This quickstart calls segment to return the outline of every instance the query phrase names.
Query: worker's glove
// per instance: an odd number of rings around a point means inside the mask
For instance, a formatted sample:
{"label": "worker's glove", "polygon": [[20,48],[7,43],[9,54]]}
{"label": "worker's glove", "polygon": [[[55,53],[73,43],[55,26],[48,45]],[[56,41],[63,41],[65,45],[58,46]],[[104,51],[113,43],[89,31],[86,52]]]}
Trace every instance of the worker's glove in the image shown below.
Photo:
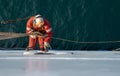
{"label": "worker's glove", "polygon": [[31,32],[27,35],[29,35],[33,38],[40,37],[45,38],[49,35],[45,34],[43,34],[39,32],[35,31]]}
{"label": "worker's glove", "polygon": [[30,35],[31,38],[37,38],[37,35]]}
{"label": "worker's glove", "polygon": [[29,35],[29,36],[33,38],[35,38],[39,36],[41,36],[43,35],[38,32],[33,31],[27,34]]}
{"label": "worker's glove", "polygon": [[36,35],[42,36],[45,35],[39,32],[32,32]]}
{"label": "worker's glove", "polygon": [[38,33],[36,32],[31,32],[27,34],[32,38],[36,38],[38,35]]}
{"label": "worker's glove", "polygon": [[51,47],[49,43],[48,42],[44,42],[44,48],[47,49],[51,49]]}

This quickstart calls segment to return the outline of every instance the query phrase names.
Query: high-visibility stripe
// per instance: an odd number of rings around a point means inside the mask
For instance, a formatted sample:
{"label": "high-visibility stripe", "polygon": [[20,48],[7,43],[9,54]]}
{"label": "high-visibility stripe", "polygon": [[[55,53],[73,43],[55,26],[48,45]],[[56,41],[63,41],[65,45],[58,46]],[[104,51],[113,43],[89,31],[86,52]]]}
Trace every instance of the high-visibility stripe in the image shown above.
{"label": "high-visibility stripe", "polygon": [[27,33],[30,33],[34,30],[28,27],[26,27]]}
{"label": "high-visibility stripe", "polygon": [[50,28],[46,30],[47,33],[51,32],[52,28]]}
{"label": "high-visibility stripe", "polygon": [[26,28],[27,30],[31,30],[31,28],[27,27]]}
{"label": "high-visibility stripe", "polygon": [[29,30],[28,33],[31,33],[32,31],[33,30]]}

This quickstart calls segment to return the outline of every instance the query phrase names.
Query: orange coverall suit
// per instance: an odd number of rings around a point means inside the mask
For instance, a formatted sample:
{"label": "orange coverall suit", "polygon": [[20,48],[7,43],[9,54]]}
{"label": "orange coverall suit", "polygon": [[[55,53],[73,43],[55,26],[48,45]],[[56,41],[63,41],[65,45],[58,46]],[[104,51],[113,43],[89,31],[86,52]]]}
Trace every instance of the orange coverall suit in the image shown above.
{"label": "orange coverall suit", "polygon": [[45,31],[45,34],[47,34],[47,37],[44,38],[40,36],[38,36],[35,38],[34,38],[31,36],[29,36],[29,41],[28,48],[30,48],[34,49],[36,42],[38,39],[40,49],[43,51],[45,50],[44,47],[44,42],[46,42],[50,43],[51,38],[52,34],[52,29],[49,23],[45,18],[44,20],[44,24],[42,28],[38,27],[34,28],[33,25],[34,17],[32,17],[28,20],[27,24],[26,31],[27,34],[33,31],[33,30],[38,32]]}

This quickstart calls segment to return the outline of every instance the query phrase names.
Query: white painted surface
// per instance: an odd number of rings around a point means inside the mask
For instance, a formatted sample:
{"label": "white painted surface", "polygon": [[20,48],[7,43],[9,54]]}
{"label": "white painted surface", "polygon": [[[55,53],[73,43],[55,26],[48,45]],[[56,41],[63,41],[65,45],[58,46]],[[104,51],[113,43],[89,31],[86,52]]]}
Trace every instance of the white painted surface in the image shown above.
{"label": "white painted surface", "polygon": [[[74,51],[55,51],[51,51],[49,52],[56,53],[62,53],[58,55],[23,55],[23,50],[20,51],[16,50],[0,50],[0,76],[120,76],[120,52],[118,51]],[[75,53],[73,54],[71,54],[71,52]]]}

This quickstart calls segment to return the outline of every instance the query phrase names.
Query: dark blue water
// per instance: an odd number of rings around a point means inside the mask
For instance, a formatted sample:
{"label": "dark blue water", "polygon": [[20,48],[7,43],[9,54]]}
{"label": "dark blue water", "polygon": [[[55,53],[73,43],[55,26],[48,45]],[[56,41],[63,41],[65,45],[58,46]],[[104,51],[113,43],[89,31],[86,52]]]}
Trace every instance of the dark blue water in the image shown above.
{"label": "dark blue water", "polygon": [[[120,35],[119,37],[120,29],[119,31],[120,25],[120,21],[119,23],[120,17],[120,1],[118,0],[0,0],[0,20],[14,20],[19,18],[23,18],[34,15],[39,13],[45,17],[50,21],[53,31],[53,37],[56,37],[60,39],[52,39],[51,43],[51,47],[52,45],[53,49],[57,49],[62,50],[60,49],[71,50],[75,50],[73,49],[82,50],[111,50],[120,47],[120,43],[118,42],[113,42],[115,41],[119,41],[120,39]],[[25,29],[27,20],[23,20],[21,21],[5,24],[0,24],[0,31],[3,32],[8,32],[25,33]],[[3,48],[24,48],[27,46],[28,42],[28,38],[27,37],[21,38],[5,40],[0,41],[0,47]],[[80,43],[82,42],[97,42],[95,43]],[[105,41],[113,41],[112,43],[108,43]],[[96,43],[98,42],[104,42],[102,43]],[[66,40],[70,40],[71,41],[66,41]],[[67,39],[65,40],[62,39]]]}

